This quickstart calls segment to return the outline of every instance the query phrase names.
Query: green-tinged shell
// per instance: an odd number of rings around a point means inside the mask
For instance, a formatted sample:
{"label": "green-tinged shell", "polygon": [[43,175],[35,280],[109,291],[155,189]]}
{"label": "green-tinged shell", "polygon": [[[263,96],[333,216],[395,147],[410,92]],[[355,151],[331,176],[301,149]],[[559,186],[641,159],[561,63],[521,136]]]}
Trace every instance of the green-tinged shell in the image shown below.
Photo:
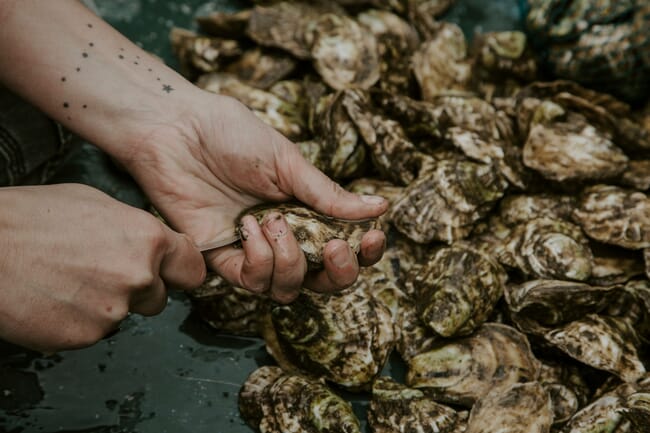
{"label": "green-tinged shell", "polygon": [[584,189],[578,206],[573,213],[573,218],[582,228],[588,236],[598,241],[631,249],[640,249],[650,247],[650,200],[644,193],[607,185],[598,185]]}
{"label": "green-tinged shell", "polygon": [[588,241],[579,227],[567,221],[547,218],[536,218],[516,226],[512,231],[499,258],[504,265],[515,267],[527,275],[537,278],[585,281],[591,276],[593,264],[593,255],[589,247]]}
{"label": "green-tinged shell", "polygon": [[580,368],[575,366],[564,363],[555,363],[551,364],[543,363],[540,372],[540,376],[538,382],[542,384],[548,392],[552,402],[554,415],[553,420],[553,425],[561,425],[567,421],[582,407],[588,402],[591,392],[587,384],[580,373]]}
{"label": "green-tinged shell", "polygon": [[622,173],[627,168],[628,158],[619,147],[614,144],[610,135],[594,127],[583,115],[576,112],[567,111],[561,106],[553,102],[545,101],[537,109],[533,115],[533,120],[523,150],[523,161],[526,166],[537,171],[547,179],[560,182],[591,181],[614,178]]}
{"label": "green-tinged shell", "polygon": [[408,361],[407,385],[420,389],[426,389],[436,400],[469,406],[495,388],[502,389],[514,383],[536,380],[539,374],[540,363],[533,355],[525,335],[506,325],[488,323],[481,326],[472,336],[450,341],[435,348],[417,355]]}
{"label": "green-tinged shell", "polygon": [[210,274],[199,288],[193,290],[188,293],[194,309],[202,319],[218,331],[236,335],[251,336],[260,336],[259,326],[260,318],[270,308],[270,300],[266,297],[232,285],[215,274]]}
{"label": "green-tinged shell", "polygon": [[304,291],[291,305],[273,307],[263,330],[268,351],[286,371],[298,371],[310,376],[321,377],[347,388],[354,389],[368,388],[373,379],[378,375],[386,362],[393,346],[394,338],[393,322],[390,311],[386,307],[369,295],[362,280],[358,284],[342,292],[330,295]]}
{"label": "green-tinged shell", "polygon": [[575,207],[576,201],[575,197],[567,195],[541,194],[532,195],[524,194],[513,194],[505,197],[500,201],[499,208],[499,213],[504,223],[513,226],[538,218],[547,218],[570,221],[572,212]]}
{"label": "green-tinged shell", "polygon": [[181,72],[186,76],[193,78],[199,73],[205,73],[217,71],[224,67],[228,62],[240,56],[243,51],[242,45],[236,40],[201,36],[191,31],[179,28],[173,28],[170,34],[170,39],[174,53],[179,60]]}
{"label": "green-tinged shell", "polygon": [[495,389],[477,401],[470,413],[466,433],[549,433],[553,420],[552,402],[548,393],[542,385],[536,382],[527,382],[525,383],[515,383],[503,388]]}
{"label": "green-tinged shell", "polygon": [[626,381],[633,381],[642,376],[646,370],[638,355],[636,345],[640,344],[636,332],[624,319],[590,314],[582,318],[545,333],[544,338],[548,343],[556,347],[575,359],[595,368],[607,371]]}
{"label": "green-tinged shell", "polygon": [[290,139],[297,140],[305,136],[307,132],[306,116],[302,104],[297,104],[295,100],[286,100],[276,94],[247,85],[232,74],[222,73],[210,73],[200,77],[196,84],[201,88],[208,91],[233,97],[249,107],[258,118],[274,128]]}
{"label": "green-tinged shell", "polygon": [[[355,253],[359,253],[362,237],[367,231],[380,228],[376,219],[354,221],[338,219],[324,215],[297,203],[283,203],[279,204],[268,204],[256,206],[246,210],[239,216],[254,215],[260,224],[264,223],[266,216],[272,213],[279,213],[283,215],[306,257],[309,269],[317,269],[322,267],[323,259],[323,249],[329,240],[338,239],[346,240]],[[238,229],[241,234],[241,227],[238,221]]]}
{"label": "green-tinged shell", "polygon": [[429,158],[417,150],[399,123],[375,112],[371,105],[369,95],[365,92],[358,90],[349,90],[344,93],[343,103],[364,140],[370,149],[373,163],[383,178],[399,185],[408,185],[418,177],[423,165]]}
{"label": "green-tinged shell", "polygon": [[335,179],[347,179],[358,175],[363,170],[366,159],[366,147],[359,138],[359,134],[355,125],[350,118],[345,108],[342,104],[344,94],[338,93],[321,97],[315,108],[314,113],[313,129],[316,136],[320,137],[321,148],[314,164],[329,176]]}
{"label": "green-tinged shell", "polygon": [[353,412],[351,405],[329,389],[322,383],[301,376],[286,374],[276,367],[262,367],[251,374],[240,391],[239,404],[241,414],[248,424],[257,431],[267,433],[328,433],[332,432],[351,433],[360,433],[360,424]]}
{"label": "green-tinged shell", "polygon": [[369,425],[374,433],[414,432],[425,433],[456,433],[463,422],[452,408],[437,403],[420,390],[410,388],[396,382],[390,378],[381,376],[373,383],[372,394],[368,416]]}
{"label": "green-tinged shell", "polygon": [[392,204],[389,214],[396,228],[411,239],[420,243],[428,243],[435,240],[450,244],[465,237],[472,231],[474,223],[485,216],[503,195],[508,184],[493,166],[457,158],[440,160],[405,189],[402,198]]}
{"label": "green-tinged shell", "polygon": [[450,337],[469,334],[487,320],[499,298],[502,296],[507,276],[504,270],[493,257],[466,244],[455,244],[451,247],[439,249],[418,271],[413,282],[418,311],[423,322],[438,334],[444,337]]}
{"label": "green-tinged shell", "polygon": [[307,26],[305,36],[315,68],[327,84],[334,89],[341,90],[352,88],[368,89],[380,79],[380,68],[376,38],[373,34],[362,27],[354,20],[345,16],[332,13],[326,13],[311,21]]}
{"label": "green-tinged shell", "polygon": [[461,29],[455,24],[439,21],[437,30],[434,35],[421,45],[419,49],[414,53],[411,59],[413,71],[419,84],[423,100],[432,100],[435,96],[452,91],[464,91],[468,90],[471,77],[471,64],[467,57],[467,47],[465,38]]}
{"label": "green-tinged shell", "polygon": [[267,52],[259,48],[255,48],[244,52],[241,57],[228,65],[225,69],[226,72],[236,75],[240,80],[249,85],[261,89],[267,89],[276,83],[286,78],[296,69],[297,63],[295,59],[287,55]]}

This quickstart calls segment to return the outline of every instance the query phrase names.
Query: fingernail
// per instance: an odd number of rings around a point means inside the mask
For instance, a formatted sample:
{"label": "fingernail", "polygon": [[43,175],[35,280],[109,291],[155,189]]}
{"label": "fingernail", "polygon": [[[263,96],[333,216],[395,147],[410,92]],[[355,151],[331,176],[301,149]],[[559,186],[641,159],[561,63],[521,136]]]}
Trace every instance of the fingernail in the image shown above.
{"label": "fingernail", "polygon": [[367,204],[374,205],[378,205],[383,204],[385,200],[384,198],[380,196],[370,195],[361,195],[360,197],[363,202]]}
{"label": "fingernail", "polygon": [[288,228],[286,221],[283,216],[279,213],[272,213],[266,216],[265,225],[270,234],[274,237],[278,238],[287,234]]}
{"label": "fingernail", "polygon": [[342,245],[335,248],[331,255],[332,263],[336,266],[340,268],[344,267],[349,263],[351,256],[351,251],[348,245]]}
{"label": "fingernail", "polygon": [[254,228],[253,224],[255,223],[255,219],[252,215],[248,215],[243,217],[241,221],[241,226],[237,229],[239,229],[239,233],[242,241],[245,241],[250,237],[251,229]]}

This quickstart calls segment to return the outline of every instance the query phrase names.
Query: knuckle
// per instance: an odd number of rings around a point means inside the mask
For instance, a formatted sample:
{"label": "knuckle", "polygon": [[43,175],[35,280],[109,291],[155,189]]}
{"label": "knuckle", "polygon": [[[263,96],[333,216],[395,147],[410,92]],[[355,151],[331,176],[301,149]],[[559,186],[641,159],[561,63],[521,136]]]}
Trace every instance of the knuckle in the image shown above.
{"label": "knuckle", "polygon": [[146,268],[141,270],[138,272],[133,272],[130,276],[129,285],[128,289],[131,291],[137,291],[135,292],[145,291],[151,288],[154,284],[157,276],[153,272],[151,269]]}

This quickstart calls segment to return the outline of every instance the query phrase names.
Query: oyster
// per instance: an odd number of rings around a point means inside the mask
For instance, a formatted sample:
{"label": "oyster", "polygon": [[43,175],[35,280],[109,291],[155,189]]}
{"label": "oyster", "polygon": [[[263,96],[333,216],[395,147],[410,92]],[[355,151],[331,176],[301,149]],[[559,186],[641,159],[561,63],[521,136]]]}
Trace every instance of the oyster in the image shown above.
{"label": "oyster", "polygon": [[345,16],[331,13],[327,13],[309,23],[305,37],[307,43],[310,48],[310,54],[314,62],[314,66],[325,82],[334,89],[341,90],[352,88],[368,89],[378,81],[380,76],[380,71],[377,47],[377,42],[373,34],[366,31],[354,20]]}
{"label": "oyster", "polygon": [[354,221],[338,219],[320,214],[302,205],[295,203],[282,203],[280,204],[267,204],[255,206],[244,211],[240,216],[253,215],[261,223],[267,214],[274,212],[282,213],[306,257],[309,269],[318,269],[322,267],[323,258],[322,251],[326,243],[333,239],[345,239],[355,253],[359,252],[362,237],[370,229],[380,229],[376,219]]}
{"label": "oyster", "polygon": [[[391,205],[402,193],[404,187],[396,186],[390,182],[372,178],[360,178],[347,185],[346,189],[357,194],[376,195],[384,197]],[[388,213],[385,213],[379,217],[380,227],[387,228],[391,222]]]}
{"label": "oyster", "polygon": [[493,257],[466,244],[455,244],[450,247],[438,250],[423,267],[418,270],[413,282],[418,311],[423,322],[439,335],[449,337],[469,334],[487,320],[498,299],[502,296],[507,276],[504,270]]}
{"label": "oyster", "polygon": [[586,238],[579,227],[567,221],[547,218],[535,218],[514,228],[505,244],[503,251],[499,256],[499,260],[505,265],[517,268],[525,274],[538,278],[576,280],[583,281],[588,279],[591,275],[593,263],[593,256]]}
{"label": "oyster", "polygon": [[587,235],[596,240],[605,243],[632,249],[650,248],[650,200],[644,193],[608,185],[597,185],[585,189],[582,193],[578,207],[573,211],[573,218],[582,228]]}
{"label": "oyster", "polygon": [[350,389],[365,389],[381,371],[393,347],[394,333],[391,313],[387,308],[368,294],[362,283],[335,294],[329,295],[306,291],[300,294],[293,304],[273,307],[265,322],[263,333],[269,352],[286,371],[296,371],[323,378]]}
{"label": "oyster", "polygon": [[591,249],[594,255],[592,270],[592,274],[589,280],[589,284],[604,286],[624,283],[635,277],[643,274],[644,270],[644,264],[638,252],[624,249],[623,248],[591,242]]}
{"label": "oyster", "polygon": [[408,362],[407,384],[413,388],[424,389],[436,399],[440,401],[469,406],[492,390],[506,388],[514,383],[536,380],[539,374],[540,363],[533,355],[526,337],[515,329],[505,325],[493,323],[486,323],[479,328],[476,333],[471,336],[444,343],[438,347],[414,356]]}
{"label": "oyster", "polygon": [[646,159],[641,160],[630,160],[627,168],[620,178],[619,181],[621,185],[643,191],[650,189],[650,160]]}
{"label": "oyster", "polygon": [[565,364],[551,364],[543,363],[540,372],[540,376],[538,380],[548,392],[552,402],[554,415],[553,420],[554,425],[562,424],[569,420],[578,410],[586,404],[591,393],[578,368]]}
{"label": "oyster", "polygon": [[191,31],[179,28],[173,28],[170,35],[173,50],[180,63],[181,72],[186,76],[191,78],[195,77],[196,73],[204,73],[217,71],[221,69],[229,62],[235,59],[241,55],[243,51],[241,44],[236,40],[200,36]]}
{"label": "oyster", "polygon": [[463,422],[455,410],[435,402],[422,391],[404,386],[387,377],[381,376],[374,382],[372,390],[372,398],[368,414],[369,425],[374,433],[414,432],[427,433],[457,433]]}
{"label": "oyster", "polygon": [[209,35],[216,37],[239,39],[244,37],[246,33],[246,29],[251,16],[252,10],[245,9],[240,11],[232,13],[217,11],[213,12],[206,16],[201,16],[196,19],[198,25],[201,30]]}
{"label": "oyster", "polygon": [[574,197],[567,195],[537,194],[536,195],[513,194],[505,197],[500,201],[499,208],[499,214],[505,224],[512,226],[518,225],[537,218],[548,218],[556,220],[564,220],[571,221],[571,217],[576,201]]}
{"label": "oyster", "polygon": [[503,195],[507,187],[507,183],[493,166],[469,161],[459,158],[439,160],[434,167],[424,172],[404,190],[403,196],[392,205],[389,211],[389,216],[398,230],[416,242],[427,243],[436,240],[450,244],[467,236],[472,230],[474,223],[485,216]]}
{"label": "oyster", "polygon": [[384,178],[398,185],[407,185],[417,178],[422,167],[429,158],[417,151],[414,145],[410,142],[401,126],[396,122],[374,112],[371,106],[368,94],[359,90],[353,90],[344,92],[343,103],[366,143],[370,147],[373,164]]}
{"label": "oyster", "polygon": [[553,418],[552,402],[546,389],[537,382],[514,383],[504,388],[495,389],[477,401],[471,411],[467,426],[466,433],[484,433],[497,432],[520,433],[549,433]]}
{"label": "oyster", "polygon": [[357,20],[376,37],[380,62],[380,74],[379,87],[390,93],[408,93],[410,89],[410,64],[408,59],[419,45],[419,36],[411,25],[398,16],[387,11],[369,10],[358,15]]}
{"label": "oyster", "polygon": [[285,100],[275,94],[247,85],[232,74],[220,73],[210,73],[200,77],[196,84],[201,88],[208,91],[233,97],[237,99],[252,110],[255,115],[263,121],[277,130],[290,139],[297,140],[305,136],[307,127],[306,118],[303,107],[294,100]]}
{"label": "oyster", "polygon": [[260,317],[270,308],[270,300],[266,297],[241,288],[234,287],[216,274],[210,274],[200,287],[188,293],[195,310],[201,318],[218,331],[236,335],[251,336],[260,336],[259,324]]}
{"label": "oyster", "polygon": [[249,376],[239,393],[239,408],[243,419],[256,431],[268,433],[310,433],[327,432],[360,433],[360,424],[353,412],[351,405],[330,390],[324,384],[300,376],[285,374],[280,368],[264,366],[258,369]]}
{"label": "oyster", "polygon": [[471,77],[471,65],[467,57],[467,48],[464,35],[460,27],[452,23],[438,22],[437,30],[433,36],[421,45],[419,49],[414,53],[411,59],[413,71],[419,84],[423,100],[430,100],[443,93],[453,91],[464,91],[468,90]]}
{"label": "oyster", "polygon": [[614,145],[611,136],[600,131],[590,124],[584,116],[578,113],[565,111],[560,105],[545,100],[536,110],[523,151],[523,161],[526,166],[537,171],[547,179],[560,182],[589,181],[613,178],[621,174],[627,167],[628,159],[621,149]]}
{"label": "oyster", "polygon": [[279,81],[284,79],[295,70],[297,63],[293,58],[287,55],[266,52],[259,48],[255,48],[244,52],[241,57],[227,66],[225,71],[236,76],[245,83],[251,86],[261,89],[267,89]]}

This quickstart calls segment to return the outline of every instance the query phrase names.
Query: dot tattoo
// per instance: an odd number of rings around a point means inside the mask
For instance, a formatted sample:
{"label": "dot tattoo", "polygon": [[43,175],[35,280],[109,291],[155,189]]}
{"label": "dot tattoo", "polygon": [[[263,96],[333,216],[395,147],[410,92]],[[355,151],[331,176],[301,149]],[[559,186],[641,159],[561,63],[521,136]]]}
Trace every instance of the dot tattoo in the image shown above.
{"label": "dot tattoo", "polygon": [[121,53],[118,57],[120,58],[118,59],[124,59],[124,57]]}
{"label": "dot tattoo", "polygon": [[84,52],[83,51],[82,55],[85,59],[86,58],[88,57],[88,53]]}
{"label": "dot tattoo", "polygon": [[66,77],[64,75],[62,78],[61,76],[61,81],[64,82],[66,81]]}
{"label": "dot tattoo", "polygon": [[78,66],[76,69],[77,72],[80,72],[81,70],[80,66],[79,68]]}
{"label": "dot tattoo", "polygon": [[88,28],[93,28],[93,25],[89,23],[87,25]]}
{"label": "dot tattoo", "polygon": [[94,43],[92,42],[90,42],[89,45],[90,47],[94,47]]}
{"label": "dot tattoo", "polygon": [[68,102],[64,102],[63,105],[63,107],[67,109],[68,107],[69,109],[69,104]]}
{"label": "dot tattoo", "polygon": [[136,61],[132,62],[136,65],[138,65],[140,64]]}
{"label": "dot tattoo", "polygon": [[86,103],[85,105],[84,103],[82,106],[83,109],[86,109],[87,107]]}

